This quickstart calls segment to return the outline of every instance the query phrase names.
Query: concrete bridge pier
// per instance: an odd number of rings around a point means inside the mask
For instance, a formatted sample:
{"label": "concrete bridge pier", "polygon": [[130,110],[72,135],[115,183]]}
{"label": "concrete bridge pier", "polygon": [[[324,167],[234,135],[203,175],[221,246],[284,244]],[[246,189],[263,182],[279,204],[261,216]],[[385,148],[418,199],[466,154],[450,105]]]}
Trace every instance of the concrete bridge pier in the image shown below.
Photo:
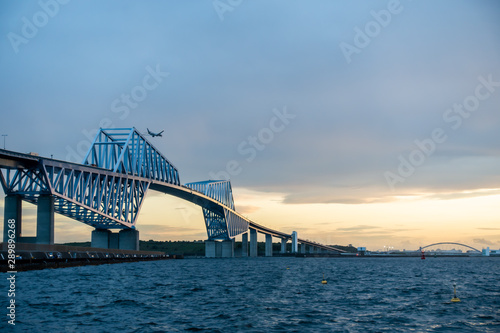
{"label": "concrete bridge pier", "polygon": [[138,251],[139,249],[139,231],[135,229],[124,229],[119,232],[119,249],[128,250],[134,250]]}
{"label": "concrete bridge pier", "polygon": [[272,235],[268,234],[266,234],[265,249],[265,256],[268,257],[272,257],[273,253]]}
{"label": "concrete bridge pier", "polygon": [[223,242],[212,240],[205,240],[205,257],[208,258],[222,258],[220,257],[229,258],[234,257],[234,244],[235,242],[233,238],[232,240],[221,241]]}
{"label": "concrete bridge pier", "polygon": [[120,249],[119,245],[120,235],[119,233],[114,233],[107,229],[97,229],[92,231],[91,238],[91,247],[97,248],[112,249]]}
{"label": "concrete bridge pier", "polygon": [[91,236],[91,247],[94,248],[101,248],[108,249],[109,247],[109,236],[111,233],[111,231],[106,229],[96,229],[92,231]]}
{"label": "concrete bridge pier", "polygon": [[[15,236],[14,238],[16,242],[26,243],[49,244],[54,244],[54,197],[51,195],[39,195],[37,206],[37,220],[36,237],[22,237],[22,199],[20,195],[6,195],[4,203],[4,227],[3,242],[8,242],[9,238],[9,230],[13,231]],[[15,225],[14,229],[9,227]],[[9,221],[14,221],[14,223],[9,223]]]}
{"label": "concrete bridge pier", "polygon": [[222,240],[221,247],[221,257],[226,258],[230,258],[234,257],[234,243],[235,243],[234,239],[229,240],[223,241]]}
{"label": "concrete bridge pier", "polygon": [[302,244],[304,243],[300,244],[300,253],[305,254],[306,252],[306,244]]}
{"label": "concrete bridge pier", "polygon": [[248,257],[248,232],[244,232],[246,233],[242,234],[242,257]]}
{"label": "concrete bridge pier", "polygon": [[282,238],[281,241],[281,248],[280,252],[281,254],[285,254],[286,252],[286,248],[287,240],[284,238]]}
{"label": "concrete bridge pier", "polygon": [[[9,239],[9,230],[13,230],[15,237],[13,238],[16,242],[20,241],[21,236],[22,222],[22,201],[20,195],[6,195],[4,202],[4,221],[3,242],[7,243]],[[11,226],[15,226],[14,230],[8,226]],[[14,221],[14,223],[8,223],[10,222]]]}
{"label": "concrete bridge pier", "polygon": [[38,198],[37,209],[37,229],[36,244],[54,244],[54,197],[51,195],[42,195]]}
{"label": "concrete bridge pier", "polygon": [[298,236],[296,231],[293,231],[292,234],[292,253],[298,253]]}
{"label": "concrete bridge pier", "polygon": [[216,256],[216,243],[215,241],[207,240],[205,242],[205,257],[208,258],[215,258]]}
{"label": "concrete bridge pier", "polygon": [[257,257],[258,253],[257,244],[257,230],[255,229],[250,228],[250,257]]}
{"label": "concrete bridge pier", "polygon": [[114,233],[107,229],[97,229],[92,231],[91,240],[91,247],[97,248],[112,249],[134,250],[139,251],[139,231],[135,229],[123,229],[118,233]]}
{"label": "concrete bridge pier", "polygon": [[108,244],[108,248],[113,249],[119,249],[119,233],[115,233],[111,232],[109,235]]}

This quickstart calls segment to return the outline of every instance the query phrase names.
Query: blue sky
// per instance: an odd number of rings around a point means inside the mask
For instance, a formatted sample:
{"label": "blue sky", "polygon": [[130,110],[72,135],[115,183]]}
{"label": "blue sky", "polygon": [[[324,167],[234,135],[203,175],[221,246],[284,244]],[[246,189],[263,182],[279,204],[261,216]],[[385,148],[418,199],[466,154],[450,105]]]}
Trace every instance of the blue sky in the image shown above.
{"label": "blue sky", "polygon": [[[279,200],[283,207],[298,207],[306,217],[311,205],[328,205],[333,209],[323,214],[334,215],[338,205],[395,204],[386,208],[398,210],[399,199],[418,196],[423,200],[451,200],[499,195],[500,87],[494,84],[500,81],[500,6],[497,1],[224,1],[70,1],[66,3],[40,1],[0,3],[0,89],[0,134],[6,134],[6,148],[23,152],[31,151],[61,159],[76,159],[85,150],[89,137],[101,124],[165,132],[163,138],[150,139],[179,169],[182,183],[203,180],[227,170],[228,161],[236,161],[240,168],[230,176],[234,189]],[[477,88],[484,97],[466,117],[449,110],[456,103],[473,102]],[[426,142],[438,128],[443,139],[427,156],[414,141]],[[402,158],[408,161],[412,155],[417,164],[409,176],[398,173]],[[288,114],[287,123],[275,123],[281,130],[268,132],[275,113]],[[500,227],[483,236],[491,242],[500,242]],[[355,44],[360,30],[370,42],[361,48]],[[347,58],[341,47],[344,42],[358,49]],[[400,177],[391,187],[387,174]],[[340,225],[331,229],[334,234],[350,226]],[[252,147],[250,136],[262,140]],[[367,221],[349,221],[363,227]],[[133,96],[127,105],[122,96]],[[376,20],[388,13],[383,24]],[[35,25],[36,34],[25,26]],[[491,92],[483,83],[489,79]],[[374,217],[379,226],[384,218]]]}

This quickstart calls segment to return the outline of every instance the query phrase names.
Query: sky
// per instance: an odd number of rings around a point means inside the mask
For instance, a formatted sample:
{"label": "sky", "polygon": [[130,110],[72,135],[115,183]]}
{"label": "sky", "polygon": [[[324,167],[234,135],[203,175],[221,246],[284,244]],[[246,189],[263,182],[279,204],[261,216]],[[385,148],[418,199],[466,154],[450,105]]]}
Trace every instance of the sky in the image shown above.
{"label": "sky", "polygon": [[[140,132],[165,130],[162,138],[148,138],[178,169],[182,183],[211,179],[231,179],[236,209],[255,222],[285,232],[298,231],[299,237],[329,244],[364,246],[374,251],[389,246],[401,249],[413,249],[436,242],[460,242],[478,248],[500,248],[500,20],[499,1],[298,1],[229,0],[167,1],[92,1],[43,0],[1,2],[0,13],[0,133],[7,149],[81,163],[98,127],[136,127]],[[201,208],[178,199],[149,191],[137,224],[141,239],[170,240],[192,240],[207,239]],[[92,228],[57,215],[56,220],[56,242],[89,241]],[[23,235],[34,234],[35,207],[25,203]],[[3,220],[3,200],[0,211]]]}

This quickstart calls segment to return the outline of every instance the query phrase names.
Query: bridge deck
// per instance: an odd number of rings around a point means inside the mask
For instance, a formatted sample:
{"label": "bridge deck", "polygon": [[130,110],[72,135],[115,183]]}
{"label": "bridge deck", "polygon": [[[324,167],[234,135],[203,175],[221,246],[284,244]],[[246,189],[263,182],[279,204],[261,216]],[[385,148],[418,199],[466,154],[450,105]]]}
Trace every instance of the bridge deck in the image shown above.
{"label": "bridge deck", "polygon": [[[34,168],[42,166],[48,166],[61,168],[70,170],[74,170],[113,177],[118,176],[124,179],[131,180],[140,181],[149,183],[149,189],[175,196],[205,208],[223,215],[225,210],[248,223],[248,227],[256,230],[261,233],[272,235],[274,237],[290,240],[292,236],[286,233],[272,229],[256,223],[250,220],[224,204],[186,186],[174,184],[142,177],[130,174],[117,173],[107,169],[91,165],[85,165],[43,157],[6,150],[0,148],[0,168],[11,169],[19,169]],[[343,252],[345,251],[329,246],[320,244],[307,240],[298,238],[298,242],[304,244],[331,251]],[[5,180],[1,172],[0,177],[2,177],[2,183],[4,184]],[[125,227],[131,223],[126,223]]]}

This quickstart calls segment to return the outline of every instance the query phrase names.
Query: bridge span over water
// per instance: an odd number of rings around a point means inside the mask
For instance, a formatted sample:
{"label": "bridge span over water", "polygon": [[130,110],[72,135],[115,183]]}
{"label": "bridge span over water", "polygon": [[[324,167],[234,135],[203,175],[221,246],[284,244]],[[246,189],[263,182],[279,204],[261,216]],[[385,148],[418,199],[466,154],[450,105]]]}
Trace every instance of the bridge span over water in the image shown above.
{"label": "bridge span over water", "polygon": [[[210,180],[181,185],[178,169],[141,134],[134,128],[100,129],[81,164],[0,149],[0,180],[5,193],[4,232],[3,241],[7,242],[10,237],[22,243],[54,244],[54,213],[58,213],[96,228],[92,232],[92,247],[139,250],[139,233],[136,222],[146,194],[149,190],[157,191],[189,201],[201,207],[207,231],[206,257],[233,257],[235,237],[242,235],[242,256],[257,256],[257,233],[265,234],[265,256],[272,256],[272,237],[281,239],[281,252],[286,253],[287,242],[291,241],[292,253],[331,252],[341,253],[340,249],[299,238],[295,231],[288,233],[275,230],[253,222],[236,211],[230,182],[225,180]],[[22,237],[22,200],[37,205],[37,237]]]}
{"label": "bridge span over water", "polygon": [[437,246],[444,245],[455,245],[457,246],[466,248],[471,251],[476,253],[480,253],[483,252],[471,246],[465,244],[454,242],[438,242],[440,243],[436,243],[430,244],[419,248],[421,249],[417,250],[421,252],[423,251],[430,248]]}

